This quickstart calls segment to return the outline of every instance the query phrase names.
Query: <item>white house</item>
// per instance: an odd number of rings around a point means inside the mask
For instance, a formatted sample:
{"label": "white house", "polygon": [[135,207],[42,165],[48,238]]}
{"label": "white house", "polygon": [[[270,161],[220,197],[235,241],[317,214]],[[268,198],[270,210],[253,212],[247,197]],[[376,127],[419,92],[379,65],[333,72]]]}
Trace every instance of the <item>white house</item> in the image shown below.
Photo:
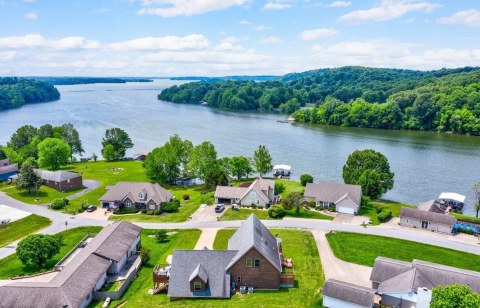
{"label": "white house", "polygon": [[326,182],[317,183],[307,183],[304,194],[305,201],[315,200],[317,205],[325,208],[334,206],[337,212],[342,213],[352,214],[356,215],[360,209],[361,205],[361,198],[362,194],[361,190],[361,186]]}
{"label": "white house", "polygon": [[215,193],[215,197],[216,203],[247,205],[245,206],[253,205],[265,207],[269,205],[274,201],[275,195],[275,182],[272,180],[267,180],[262,178],[258,178],[248,187],[217,186]]}

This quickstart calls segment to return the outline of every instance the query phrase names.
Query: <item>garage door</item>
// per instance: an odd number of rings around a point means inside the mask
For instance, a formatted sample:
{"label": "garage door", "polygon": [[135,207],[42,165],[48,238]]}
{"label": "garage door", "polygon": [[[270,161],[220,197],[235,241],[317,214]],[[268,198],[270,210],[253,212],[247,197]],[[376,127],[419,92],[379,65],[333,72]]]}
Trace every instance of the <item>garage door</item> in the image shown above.
{"label": "garage door", "polygon": [[354,210],[353,208],[345,207],[339,207],[338,210],[339,213],[353,214],[352,215],[354,214]]}

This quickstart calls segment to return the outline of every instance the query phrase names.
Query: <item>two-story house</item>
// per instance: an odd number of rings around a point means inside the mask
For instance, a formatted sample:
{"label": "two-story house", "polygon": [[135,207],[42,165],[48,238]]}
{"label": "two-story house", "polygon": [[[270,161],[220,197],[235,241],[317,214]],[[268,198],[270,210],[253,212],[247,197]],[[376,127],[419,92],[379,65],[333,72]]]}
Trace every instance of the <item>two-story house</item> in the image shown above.
{"label": "two-story house", "polygon": [[267,180],[260,177],[253,182],[249,187],[216,186],[215,197],[216,203],[231,204],[236,204],[248,206],[252,205],[266,207],[272,204],[275,198],[275,182],[272,180]]}

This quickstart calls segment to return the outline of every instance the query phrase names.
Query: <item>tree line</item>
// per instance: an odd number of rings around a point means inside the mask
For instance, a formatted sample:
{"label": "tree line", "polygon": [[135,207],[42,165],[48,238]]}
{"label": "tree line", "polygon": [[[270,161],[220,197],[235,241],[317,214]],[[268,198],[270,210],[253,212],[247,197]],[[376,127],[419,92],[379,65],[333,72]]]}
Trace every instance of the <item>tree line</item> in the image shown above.
{"label": "tree line", "polygon": [[6,78],[0,78],[0,110],[20,107],[26,104],[50,101],[60,99],[60,94],[56,88],[47,83],[30,79],[4,77]]}

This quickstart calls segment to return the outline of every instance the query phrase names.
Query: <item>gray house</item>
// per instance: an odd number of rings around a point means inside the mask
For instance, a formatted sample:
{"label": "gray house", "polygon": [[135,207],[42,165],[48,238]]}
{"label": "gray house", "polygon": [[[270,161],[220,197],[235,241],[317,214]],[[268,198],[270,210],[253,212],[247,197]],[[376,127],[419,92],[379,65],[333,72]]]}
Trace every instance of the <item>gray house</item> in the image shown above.
{"label": "gray house", "polygon": [[352,214],[356,215],[360,209],[361,205],[361,197],[362,195],[361,186],[326,182],[317,183],[307,183],[304,194],[304,197],[306,201],[316,200],[317,205],[325,208],[333,206],[335,207],[337,212],[342,213]]}
{"label": "gray house", "polygon": [[455,217],[447,214],[442,214],[435,211],[428,211],[403,207],[402,207],[399,214],[400,218],[400,225],[429,230],[450,234],[453,230],[456,219]]}
{"label": "gray house", "polygon": [[249,187],[217,186],[214,196],[217,203],[231,204],[235,203],[241,205],[249,206],[253,204],[257,206],[267,207],[269,205],[273,203],[275,196],[275,181],[264,179],[260,177],[253,182]]}
{"label": "gray house", "polygon": [[375,290],[373,289],[333,279],[328,279],[324,285],[322,290],[323,302],[323,307],[342,308],[371,308],[374,306],[375,294]]}

